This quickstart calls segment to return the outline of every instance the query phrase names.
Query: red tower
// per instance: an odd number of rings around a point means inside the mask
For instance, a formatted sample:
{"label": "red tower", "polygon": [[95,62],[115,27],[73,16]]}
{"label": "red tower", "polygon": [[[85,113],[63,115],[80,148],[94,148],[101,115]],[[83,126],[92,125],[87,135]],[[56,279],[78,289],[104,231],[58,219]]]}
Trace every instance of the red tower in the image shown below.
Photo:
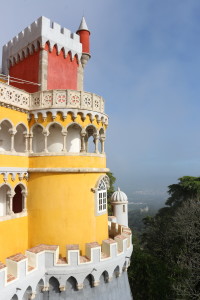
{"label": "red tower", "polygon": [[[83,69],[90,57],[89,49],[90,39],[90,33],[88,29],[84,18],[83,18],[76,34],[71,32],[67,29],[54,22],[53,23],[48,19],[44,17],[41,17],[20,33],[12,40],[4,46],[3,53],[3,72],[10,75],[11,77],[10,83],[14,86],[25,90],[29,92],[36,92],[39,90],[66,89],[83,90]],[[20,83],[14,78],[22,79],[28,81],[24,83]],[[35,85],[28,83],[30,82],[35,83]]]}

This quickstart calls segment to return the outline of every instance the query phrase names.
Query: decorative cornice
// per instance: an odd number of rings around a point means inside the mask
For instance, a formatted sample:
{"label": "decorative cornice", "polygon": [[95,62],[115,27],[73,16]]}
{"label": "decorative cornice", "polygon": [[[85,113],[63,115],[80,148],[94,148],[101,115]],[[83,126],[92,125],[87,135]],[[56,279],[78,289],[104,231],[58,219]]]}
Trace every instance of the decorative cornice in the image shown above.
{"label": "decorative cornice", "polygon": [[105,173],[109,172],[109,169],[107,168],[30,168],[29,167],[28,172],[33,173],[67,173]]}
{"label": "decorative cornice", "polygon": [[0,167],[0,174],[4,176],[3,177],[4,182],[7,182],[9,173],[11,176],[12,181],[16,180],[15,179],[18,174],[19,180],[23,180],[25,178],[27,181],[28,179],[28,169],[26,168],[9,167],[8,167]]}

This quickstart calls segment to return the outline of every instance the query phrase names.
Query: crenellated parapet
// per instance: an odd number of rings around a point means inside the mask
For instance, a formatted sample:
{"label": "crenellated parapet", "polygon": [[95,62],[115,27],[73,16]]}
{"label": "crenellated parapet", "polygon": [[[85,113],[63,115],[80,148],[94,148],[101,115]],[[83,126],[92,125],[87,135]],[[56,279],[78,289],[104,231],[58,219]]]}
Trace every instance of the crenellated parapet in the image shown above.
{"label": "crenellated parapet", "polygon": [[102,274],[107,274],[105,280],[108,282],[112,281],[113,273],[114,271],[116,277],[120,276],[122,272],[127,270],[129,264],[132,251],[132,237],[130,229],[115,223],[110,223],[109,230],[113,237],[103,241],[101,245],[95,242],[89,243],[86,244],[86,256],[81,256],[80,254],[79,245],[66,245],[66,257],[59,257],[59,246],[49,245],[42,244],[27,250],[25,254],[19,253],[11,256],[6,259],[6,264],[0,263],[0,294],[3,290],[4,299],[8,300],[14,295],[17,288],[18,288],[18,296],[20,300],[28,287],[31,286],[33,292],[35,292],[37,283],[42,279],[43,283],[42,290],[44,292],[49,290],[49,282],[53,275],[58,281],[61,291],[64,291],[66,287],[66,282],[69,277],[73,277],[76,281],[76,286],[77,290],[84,288],[84,279],[90,274],[93,279],[93,287],[100,285],[100,278]]}
{"label": "crenellated parapet", "polygon": [[46,44],[48,42],[50,51],[52,51],[54,46],[56,46],[58,54],[59,54],[62,48],[66,57],[70,51],[72,58],[76,55],[79,60],[81,59],[82,51],[82,45],[80,42],[80,38],[78,34],[74,33],[67,29],[62,27],[58,24],[43,16],[39,18],[29,26],[27,27],[17,35],[5,45],[4,44],[3,50],[2,69],[3,73],[7,74],[8,70],[8,61],[12,65],[25,57],[27,57],[29,53],[33,53],[33,48],[36,52],[38,48],[44,49]]}

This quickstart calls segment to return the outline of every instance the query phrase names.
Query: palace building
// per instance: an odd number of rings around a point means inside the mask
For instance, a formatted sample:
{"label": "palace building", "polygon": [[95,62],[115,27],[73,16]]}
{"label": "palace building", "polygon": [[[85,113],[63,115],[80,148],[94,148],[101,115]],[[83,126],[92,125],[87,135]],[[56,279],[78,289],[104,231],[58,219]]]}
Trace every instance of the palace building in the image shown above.
{"label": "palace building", "polygon": [[0,300],[23,300],[34,299],[38,300],[77,299],[100,299],[127,300],[132,299],[126,271],[129,265],[132,251],[132,236],[128,224],[128,201],[126,195],[118,189],[112,196],[111,200],[114,216],[107,217],[107,190],[109,186],[108,168],[106,166],[105,144],[108,119],[104,109],[105,102],[102,97],[93,93],[84,91],[83,86],[85,66],[90,58],[90,32],[83,17],[77,32],[73,33],[44,17],[41,17],[3,46],[2,63],[2,73],[0,77],[0,275]]}

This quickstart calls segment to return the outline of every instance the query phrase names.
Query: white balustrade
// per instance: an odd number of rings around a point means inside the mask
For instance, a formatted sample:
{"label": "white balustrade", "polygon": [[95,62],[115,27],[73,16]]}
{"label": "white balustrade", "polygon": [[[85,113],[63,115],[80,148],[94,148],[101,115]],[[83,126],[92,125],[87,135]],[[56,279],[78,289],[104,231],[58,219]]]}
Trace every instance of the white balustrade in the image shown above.
{"label": "white balustrade", "polygon": [[20,109],[29,111],[34,109],[59,108],[75,108],[104,113],[104,101],[102,97],[92,93],[82,91],[70,90],[50,90],[33,93],[31,94],[22,90],[6,84],[0,81],[0,104],[3,106],[13,106]]}

